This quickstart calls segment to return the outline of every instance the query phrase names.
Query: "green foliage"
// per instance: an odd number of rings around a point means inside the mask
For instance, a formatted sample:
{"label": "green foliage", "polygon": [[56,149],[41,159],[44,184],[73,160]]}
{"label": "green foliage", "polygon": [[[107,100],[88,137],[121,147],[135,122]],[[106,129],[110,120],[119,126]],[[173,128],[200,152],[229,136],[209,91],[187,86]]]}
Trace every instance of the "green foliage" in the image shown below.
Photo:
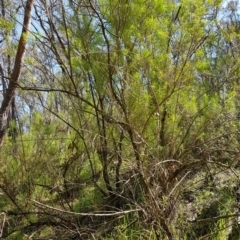
{"label": "green foliage", "polygon": [[79,212],[94,211],[98,209],[101,205],[103,200],[102,197],[101,193],[95,188],[91,186],[88,186],[79,191],[81,192],[79,194],[79,199],[74,205],[74,210],[75,212]]}
{"label": "green foliage", "polygon": [[[109,239],[192,239],[209,236],[213,239],[223,239],[238,234],[238,228],[231,229],[231,219],[218,217],[234,213],[235,196],[233,190],[238,172],[239,138],[239,74],[238,25],[232,20],[238,16],[231,10],[228,20],[221,19],[221,1],[199,1],[187,0],[181,1],[151,0],[143,1],[102,0],[97,2],[91,1],[86,5],[78,1],[66,1],[60,9],[56,6],[37,6],[36,11],[44,15],[37,31],[31,35],[37,37],[29,43],[29,50],[25,63],[28,69],[23,71],[21,86],[25,84],[25,88],[18,89],[17,104],[20,119],[9,122],[9,134],[1,153],[0,185],[1,191],[0,207],[11,216],[6,232],[13,238],[12,230],[30,238],[31,234],[37,238],[70,239],[87,237]],[[0,25],[9,34],[13,24],[0,18]],[[91,220],[87,218],[73,214],[91,212]],[[20,127],[15,138],[11,137],[11,130]],[[6,43],[6,52],[11,55],[13,50]],[[94,212],[114,215],[96,217]],[[216,220],[206,221],[208,217]]]}
{"label": "green foliage", "polygon": [[7,35],[10,34],[10,33],[12,30],[14,26],[14,22],[7,19],[5,19],[1,17],[0,18],[0,26],[1,30],[5,30]]}

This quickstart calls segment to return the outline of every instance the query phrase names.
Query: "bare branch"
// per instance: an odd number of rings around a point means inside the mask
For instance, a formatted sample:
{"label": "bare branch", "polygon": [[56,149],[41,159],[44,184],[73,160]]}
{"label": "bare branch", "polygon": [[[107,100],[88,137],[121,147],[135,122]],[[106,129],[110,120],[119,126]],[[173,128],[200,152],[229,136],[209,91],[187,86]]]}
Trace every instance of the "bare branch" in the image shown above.
{"label": "bare branch", "polygon": [[97,213],[78,213],[64,210],[52,207],[48,205],[46,205],[35,200],[33,200],[31,201],[38,205],[43,207],[46,208],[63,213],[64,213],[72,215],[82,216],[99,217],[106,217],[117,216],[121,216],[134,212],[139,212],[144,210],[140,209],[135,209],[124,211],[115,212]]}

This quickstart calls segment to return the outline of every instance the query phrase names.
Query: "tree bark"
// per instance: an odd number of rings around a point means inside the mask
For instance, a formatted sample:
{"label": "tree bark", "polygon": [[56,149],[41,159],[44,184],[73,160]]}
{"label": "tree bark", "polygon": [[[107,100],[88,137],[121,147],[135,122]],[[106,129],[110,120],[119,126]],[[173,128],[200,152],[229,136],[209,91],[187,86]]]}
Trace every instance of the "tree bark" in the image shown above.
{"label": "tree bark", "polygon": [[24,55],[26,50],[27,39],[31,22],[31,14],[34,2],[34,0],[27,0],[25,8],[24,20],[20,39],[15,59],[14,67],[11,76],[10,82],[5,94],[3,97],[3,99],[0,110],[0,150],[2,147],[3,143],[8,124],[8,119],[9,113],[13,99],[18,83],[21,72],[22,64],[24,59]]}

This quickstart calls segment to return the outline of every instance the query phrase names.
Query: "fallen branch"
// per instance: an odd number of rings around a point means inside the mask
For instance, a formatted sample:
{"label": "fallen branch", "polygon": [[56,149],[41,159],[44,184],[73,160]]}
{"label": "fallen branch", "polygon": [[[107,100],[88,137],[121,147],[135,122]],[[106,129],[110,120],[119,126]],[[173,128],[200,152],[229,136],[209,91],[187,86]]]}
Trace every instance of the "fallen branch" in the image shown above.
{"label": "fallen branch", "polygon": [[63,213],[74,215],[81,216],[99,217],[105,217],[116,216],[120,216],[125,215],[129,213],[142,211],[142,209],[135,209],[124,211],[115,212],[99,213],[78,213],[64,210],[52,207],[48,205],[46,205],[35,200],[30,200],[33,202],[38,205],[43,207],[46,208]]}

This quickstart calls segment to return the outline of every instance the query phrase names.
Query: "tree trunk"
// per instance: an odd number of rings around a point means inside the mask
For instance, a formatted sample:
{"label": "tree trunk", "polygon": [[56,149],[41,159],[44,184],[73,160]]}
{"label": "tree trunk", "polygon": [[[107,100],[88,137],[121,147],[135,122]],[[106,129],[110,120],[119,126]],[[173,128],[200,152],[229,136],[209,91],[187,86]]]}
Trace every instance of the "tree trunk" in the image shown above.
{"label": "tree trunk", "polygon": [[20,75],[25,52],[26,48],[27,40],[29,29],[31,22],[31,12],[33,7],[34,1],[35,0],[27,0],[25,8],[24,21],[20,39],[16,55],[15,60],[14,66],[9,85],[4,96],[0,110],[0,149],[1,149],[8,124],[8,118],[15,91],[17,87]]}

